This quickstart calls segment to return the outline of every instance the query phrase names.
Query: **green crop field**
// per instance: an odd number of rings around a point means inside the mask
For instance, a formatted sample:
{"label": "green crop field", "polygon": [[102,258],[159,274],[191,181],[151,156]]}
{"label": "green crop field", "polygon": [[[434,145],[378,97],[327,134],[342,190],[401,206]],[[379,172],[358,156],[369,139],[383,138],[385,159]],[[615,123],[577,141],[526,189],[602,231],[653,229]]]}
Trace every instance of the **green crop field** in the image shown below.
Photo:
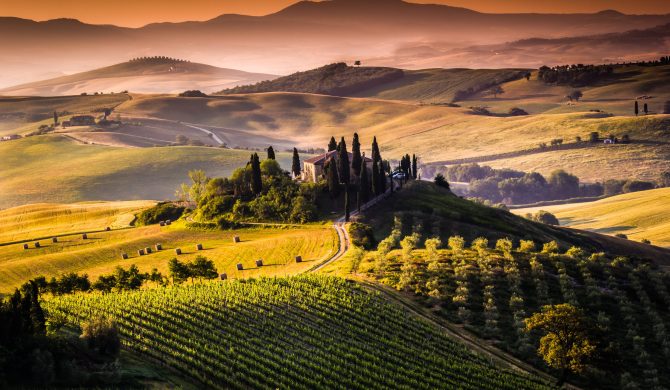
{"label": "green crop field", "polygon": [[[65,203],[81,201],[116,200],[171,199],[180,184],[188,181],[188,170],[203,169],[209,177],[228,176],[234,169],[245,165],[251,152],[216,148],[196,147],[130,148],[80,144],[63,135],[36,136],[18,140],[0,143],[0,154],[3,158],[3,168],[0,174],[0,209],[34,203]],[[291,154],[277,152],[277,160],[287,169],[290,165]]]}
{"label": "green crop field", "polygon": [[309,389],[328,388],[375,389],[379,388],[426,389],[453,387],[468,389],[501,389],[544,388],[549,386],[538,379],[497,367],[447,338],[443,331],[409,315],[401,309],[343,279],[323,276],[301,276],[292,278],[263,279],[175,286],[132,292],[101,294],[81,294],[58,297],[44,302],[49,315],[65,316],[74,326],[92,315],[109,316],[118,322],[124,345],[134,351],[162,362],[208,387],[272,389],[281,388]]}
{"label": "green crop field", "polygon": [[[164,274],[168,273],[167,264],[170,259],[177,257],[181,260],[193,260],[198,254],[213,260],[219,272],[228,274],[230,278],[242,278],[260,276],[290,275],[307,270],[335,253],[338,244],[336,234],[330,226],[314,226],[240,229],[231,231],[189,229],[179,222],[166,227],[154,226],[89,233],[86,240],[80,234],[61,236],[55,244],[49,239],[40,240],[41,247],[36,249],[30,240],[30,249],[24,251],[22,243],[4,246],[0,255],[0,292],[6,293],[38,275],[58,276],[68,272],[86,273],[93,281],[100,275],[111,273],[117,265],[127,268],[134,263],[143,272],[150,272],[154,267]],[[154,244],[162,244],[163,250],[139,257],[136,251],[149,247],[154,248]],[[303,263],[295,263],[295,256],[303,256]],[[232,241],[235,235],[240,236],[241,242],[236,244]],[[254,261],[263,259],[263,267],[257,267]],[[235,266],[241,262],[245,269],[239,272]],[[182,255],[175,256],[175,248],[183,249]],[[197,251],[196,244],[203,244],[204,250]],[[130,259],[122,260],[122,253],[127,253]]]}
{"label": "green crop field", "polygon": [[670,187],[652,190],[630,193],[607,198],[594,202],[512,210],[515,214],[523,215],[527,213],[533,213],[540,209],[548,211],[556,215],[559,219],[561,225],[608,234],[624,234],[633,240],[649,239],[654,245],[670,247],[670,216],[668,209],[670,202]]}

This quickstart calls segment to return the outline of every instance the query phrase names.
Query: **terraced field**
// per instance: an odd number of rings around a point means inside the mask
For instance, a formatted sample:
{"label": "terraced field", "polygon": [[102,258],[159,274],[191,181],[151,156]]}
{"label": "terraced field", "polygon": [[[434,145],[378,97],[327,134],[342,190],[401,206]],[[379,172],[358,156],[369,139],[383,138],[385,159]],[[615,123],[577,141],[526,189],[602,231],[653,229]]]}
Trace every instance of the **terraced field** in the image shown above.
{"label": "terraced field", "polygon": [[327,388],[376,389],[388,388],[423,389],[454,387],[466,389],[509,389],[548,388],[547,384],[535,378],[497,367],[447,338],[443,331],[409,315],[401,309],[343,279],[314,275],[287,278],[251,280],[175,286],[132,292],[104,294],[81,294],[58,297],[44,303],[50,315],[64,315],[70,323],[77,324],[88,317],[102,315],[112,317],[118,322],[124,345],[133,350],[162,362],[209,387],[270,389],[281,388],[310,389]]}

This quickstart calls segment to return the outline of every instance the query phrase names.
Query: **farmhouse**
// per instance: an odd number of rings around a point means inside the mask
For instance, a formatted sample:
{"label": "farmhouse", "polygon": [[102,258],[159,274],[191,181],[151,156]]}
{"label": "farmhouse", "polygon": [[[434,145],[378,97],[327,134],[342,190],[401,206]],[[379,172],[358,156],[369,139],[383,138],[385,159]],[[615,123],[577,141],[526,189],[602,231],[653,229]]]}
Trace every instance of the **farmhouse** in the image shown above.
{"label": "farmhouse", "polygon": [[[324,167],[328,160],[332,157],[337,158],[337,151],[331,151],[314,157],[313,157],[304,161],[302,175],[302,180],[308,182],[317,182],[325,176]],[[371,165],[372,161],[371,158],[364,157],[367,163]],[[350,163],[353,157],[352,153],[348,153]],[[353,166],[351,169],[351,175],[354,176]]]}

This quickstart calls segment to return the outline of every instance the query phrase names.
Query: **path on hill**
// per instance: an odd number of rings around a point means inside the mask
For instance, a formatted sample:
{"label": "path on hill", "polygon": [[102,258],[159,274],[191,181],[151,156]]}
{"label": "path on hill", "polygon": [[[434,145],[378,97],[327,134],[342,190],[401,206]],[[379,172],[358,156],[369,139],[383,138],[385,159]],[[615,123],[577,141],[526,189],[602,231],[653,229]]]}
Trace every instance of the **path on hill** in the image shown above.
{"label": "path on hill", "polygon": [[189,124],[182,122],[181,124],[187,127],[204,132],[211,138],[215,140],[219,145],[223,145],[224,141],[217,135],[211,131],[191,124]]}

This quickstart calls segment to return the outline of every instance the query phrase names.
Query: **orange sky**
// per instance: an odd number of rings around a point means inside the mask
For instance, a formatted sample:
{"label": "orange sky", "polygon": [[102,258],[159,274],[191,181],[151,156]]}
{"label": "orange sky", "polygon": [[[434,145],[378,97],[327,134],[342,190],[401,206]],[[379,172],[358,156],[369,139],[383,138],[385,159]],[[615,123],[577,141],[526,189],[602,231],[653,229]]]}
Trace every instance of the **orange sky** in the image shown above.
{"label": "orange sky", "polygon": [[[278,11],[297,0],[116,0],[0,0],[0,16],[14,16],[38,20],[43,20],[64,17],[76,18],[88,23],[107,24],[136,27],[154,22],[167,21],[206,20],[224,13],[236,13],[252,15],[261,15]],[[487,0],[409,0],[413,2],[428,3],[438,3],[464,7],[483,12],[552,12],[556,13],[579,12],[594,12],[605,9],[615,9],[625,13],[643,14],[648,13],[661,14],[670,13],[670,0]]]}

